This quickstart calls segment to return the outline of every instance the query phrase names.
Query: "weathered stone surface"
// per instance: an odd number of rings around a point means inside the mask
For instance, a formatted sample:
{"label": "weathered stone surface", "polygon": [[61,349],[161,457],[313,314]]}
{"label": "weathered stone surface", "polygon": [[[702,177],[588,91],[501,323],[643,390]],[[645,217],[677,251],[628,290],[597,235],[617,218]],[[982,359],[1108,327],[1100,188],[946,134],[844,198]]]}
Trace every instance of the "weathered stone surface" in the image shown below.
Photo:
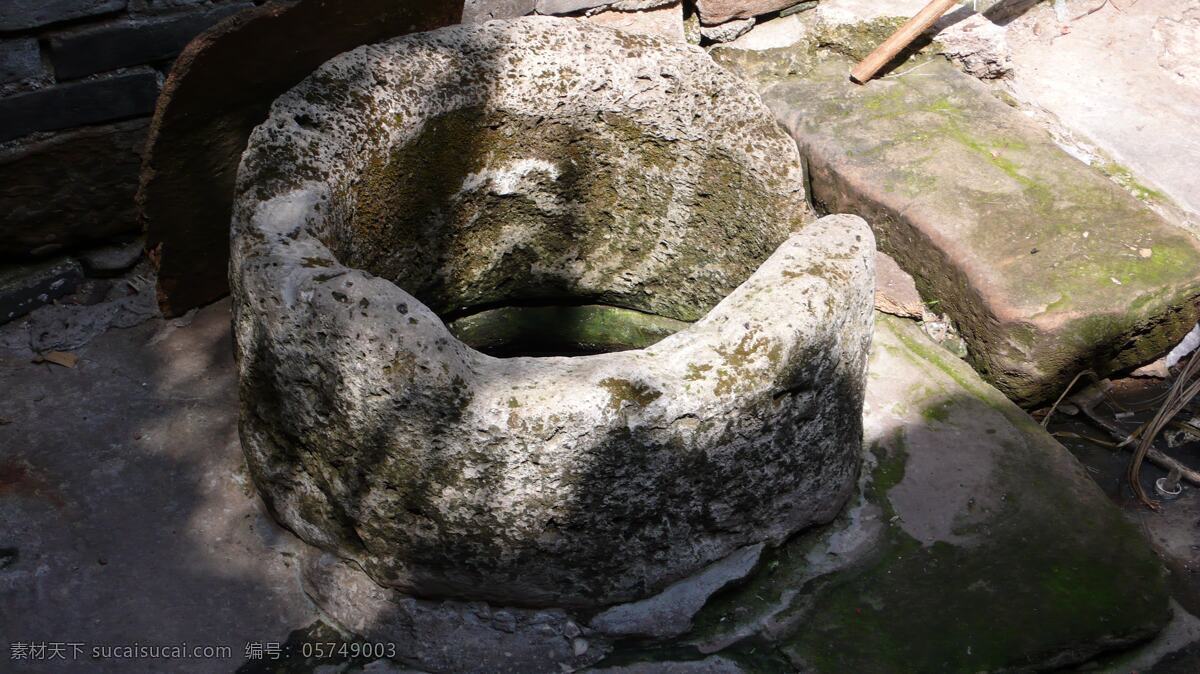
{"label": "weathered stone surface", "polygon": [[192,9],[199,6],[229,3],[236,0],[202,0],[129,0],[129,10],[131,15],[150,15],[172,13],[177,12],[182,9]]}
{"label": "weathered stone surface", "polygon": [[77,130],[0,153],[0,255],[15,258],[27,257],[36,252],[88,243],[137,230],[133,201],[148,124],[144,119]]}
{"label": "weathered stone surface", "polygon": [[[695,48],[594,26],[581,20],[530,17],[395,39],[335,58],[274,104],[269,121],[255,130],[239,173],[232,264],[243,399],[243,440],[255,480],[280,518],[307,540],[358,560],[379,582],[427,596],[466,596],[515,605],[599,606],[643,598],[748,544],[774,540],[834,514],[853,476],[858,375],[873,288],[871,236],[856,217],[833,217],[801,227],[809,216],[794,147],[754,95]],[[645,349],[580,358],[489,358],[453,338],[435,312],[468,314],[497,306],[582,301],[626,307],[696,324]]]}
{"label": "weathered stone surface", "polygon": [[1005,27],[991,21],[979,14],[974,14],[944,29],[937,30],[936,39],[941,46],[941,52],[956,62],[968,74],[981,79],[994,79],[1006,76],[1012,71],[1012,54],[1007,42]]}
{"label": "weathered stone surface", "polygon": [[537,0],[536,7],[537,14],[548,15],[559,15],[575,13],[594,8],[607,6],[612,3],[612,0]]}
{"label": "weathered stone surface", "polygon": [[117,275],[133,267],[139,260],[143,253],[144,245],[140,238],[129,242],[109,245],[83,252],[78,256],[86,272],[92,276],[112,276]]}
{"label": "weathered stone surface", "polygon": [[227,292],[228,241],[234,178],[249,132],[265,118],[270,102],[329,58],[354,47],[404,33],[456,23],[461,17],[462,0],[328,2],[324,0],[302,0],[292,3],[272,3],[239,14],[198,36],[177,58],[159,99],[138,195],[139,212],[147,233],[147,245],[157,253],[160,306],[171,317],[221,297]]}
{"label": "weathered stone surface", "polygon": [[[825,226],[813,224],[795,236],[745,284],[701,322],[647,349],[573,359],[490,359],[452,339],[433,313],[387,281],[335,267],[306,270],[297,259],[296,298],[312,296],[310,302],[263,315],[282,278],[253,279],[272,256],[242,259],[249,291],[234,290],[239,302],[238,335],[244,405],[242,433],[251,470],[277,515],[303,538],[357,559],[382,583],[428,595],[466,596],[519,605],[600,605],[639,598],[685,576],[741,546],[764,540],[780,541],[791,532],[836,514],[855,467],[844,455],[857,433],[846,417],[855,406],[854,335],[864,327],[841,322],[846,301],[869,303],[869,292],[851,291],[817,277],[785,277],[818,264],[864,283],[871,259],[850,243],[847,262],[835,261]],[[319,326],[321,335],[340,335],[336,352],[322,355],[304,328]],[[814,316],[789,320],[787,307],[813,304]],[[335,517],[337,512],[354,513],[354,535]],[[307,259],[325,259],[317,247],[295,247]],[[329,295],[316,278],[339,273]],[[801,341],[795,329],[826,332]],[[843,235],[871,238],[850,227]],[[522,458],[535,446],[534,462]]]}
{"label": "weathered stone surface", "polygon": [[677,636],[686,632],[691,626],[691,621],[712,595],[724,588],[745,578],[754,570],[765,546],[760,543],[739,550],[691,577],[677,582],[655,596],[635,602],[612,607],[595,616],[589,623],[592,628],[607,636],[614,637],[636,636],[663,639]]}
{"label": "weathered stone surface", "polygon": [[637,12],[651,10],[656,8],[674,4],[679,0],[617,0],[610,5],[610,9],[618,11]]}
{"label": "weathered stone surface", "polygon": [[12,31],[28,29],[59,22],[116,12],[125,8],[128,0],[6,0],[0,6],[0,31]]}
{"label": "weathered stone surface", "polygon": [[236,12],[253,7],[249,1],[216,6],[208,11],[152,20],[130,20],[56,34],[49,41],[51,57],[56,76],[60,80],[77,78],[126,66],[163,61],[175,56],[195,35]]}
{"label": "weathered stone surface", "polygon": [[847,60],[830,59],[809,74],[769,86],[763,97],[796,139],[811,166],[813,198],[832,211],[859,213],[873,225],[883,249],[915,277],[923,295],[939,301],[938,310],[949,313],[966,339],[974,366],[1010,397],[1026,405],[1054,398],[1077,372],[1088,368],[1104,375],[1150,361],[1180,339],[1196,323],[1200,253],[1196,240],[1171,225],[1103,176],[1065,153],[1044,133],[978,83],[941,60],[920,67],[923,75],[886,79],[861,88],[846,81]]}
{"label": "weathered stone surface", "polygon": [[5,267],[0,267],[0,324],[13,320],[72,292],[82,280],[82,272],[78,263],[68,257],[30,266],[26,265]]}
{"label": "weathered stone surface", "polygon": [[729,42],[738,38],[750,30],[755,24],[755,18],[750,18],[734,20],[713,26],[702,26],[700,30],[703,37],[713,42]]}
{"label": "weathered stone surface", "polygon": [[305,592],[339,627],[373,642],[395,644],[395,660],[431,672],[496,673],[562,672],[580,669],[601,660],[611,648],[608,642],[560,609],[542,610],[494,607],[482,602],[418,600],[378,585],[359,569],[329,554],[307,549],[302,560],[302,578]]}
{"label": "weathered stone surface", "polygon": [[[581,19],[528,18],[509,23],[535,40],[552,25],[570,33],[583,49],[588,40],[623,51],[595,65],[590,55],[573,55],[563,64],[549,65],[500,37],[462,30],[462,75],[449,73],[444,61],[427,57],[421,42],[397,42],[388,48],[420,60],[405,71],[384,63],[380,50],[365,50],[324,68],[275,105],[276,128],[260,127],[256,144],[243,158],[242,206],[254,209],[252,200],[304,187],[315,176],[325,176],[340,214],[326,219],[317,235],[343,263],[395,280],[435,310],[461,315],[515,300],[555,304],[566,296],[692,322],[753,272],[784,238],[812,215],[804,197],[804,181],[794,144],[779,128],[755,94],[694,48],[592,26]],[[458,78],[453,94],[435,106],[415,103],[442,91],[449,76]],[[350,145],[365,163],[344,166],[335,159]],[[345,118],[380,120],[388,135]],[[563,81],[551,89],[538,83],[552,76]],[[249,209],[237,216],[246,223],[255,215]]]}
{"label": "weathered stone surface", "polygon": [[924,305],[912,277],[906,272],[887,254],[877,251],[876,257],[875,296],[875,309],[896,316],[919,319],[924,316]]}
{"label": "weathered stone surface", "polygon": [[[1063,34],[1052,3],[1035,6],[1006,27],[1013,55],[1012,93],[1030,109],[1047,111],[1055,125],[1074,133],[1080,154],[1126,185],[1134,194],[1200,236],[1200,170],[1200,144],[1179,140],[1193,138],[1200,122],[1200,7],[1188,0],[1141,0],[1127,12],[1116,12],[1111,5],[1083,20],[1070,22],[1070,32]],[[1095,8],[1081,0],[1064,3],[1071,18]],[[1176,204],[1183,214],[1171,213]]]}
{"label": "weathered stone surface", "polygon": [[588,16],[586,20],[603,26],[641,35],[656,35],[677,42],[685,42],[683,16],[683,3],[677,2],[663,6],[641,11],[604,11]]}
{"label": "weathered stone surface", "polygon": [[701,27],[698,16],[693,10],[685,16],[683,32],[685,40],[688,44],[699,46],[702,42]]}
{"label": "weathered stone surface", "polygon": [[462,23],[480,23],[495,19],[510,19],[533,13],[536,5],[536,0],[465,0],[462,19]]}
{"label": "weathered stone surface", "polygon": [[778,11],[796,4],[796,0],[697,0],[696,5],[697,10],[704,25],[712,26],[725,23],[732,20],[749,18]]}
{"label": "weathered stone surface", "polygon": [[697,628],[687,637],[703,653],[729,647],[756,633],[755,651],[783,651],[797,670],[817,672],[1036,671],[1080,663],[1105,650],[1133,644],[1158,632],[1169,619],[1167,587],[1161,564],[1143,537],[1107,499],[1072,456],[1033,421],[962,362],[929,341],[911,322],[877,313],[864,412],[867,459],[859,497],[831,527],[800,537],[765,557],[758,573],[743,585],[719,596],[697,616]]}
{"label": "weathered stone surface", "polygon": [[18,138],[36,131],[49,131],[102,123],[149,115],[154,107],[159,88],[157,76],[153,70],[145,69],[97,79],[52,86],[0,99],[0,142]]}
{"label": "weathered stone surface", "polygon": [[586,670],[590,674],[742,674],[748,671],[734,660],[718,655],[714,655],[698,660],[652,660],[608,667],[599,667]]}
{"label": "weathered stone surface", "polygon": [[84,305],[64,303],[46,307],[33,313],[26,322],[28,327],[30,349],[39,353],[50,351],[72,351],[82,347],[111,328],[128,328],[142,323],[158,315],[151,282],[143,278],[136,278],[110,288],[93,303]]}
{"label": "weathered stone surface", "polygon": [[764,22],[756,24],[748,32],[729,44],[729,47],[748,50],[756,50],[771,49],[791,46],[803,40],[808,30],[807,25],[799,14],[793,14],[786,17],[780,17]]}
{"label": "weathered stone surface", "polygon": [[42,66],[38,41],[33,38],[19,38],[15,39],[0,40],[0,84],[13,82],[40,77],[42,73]]}

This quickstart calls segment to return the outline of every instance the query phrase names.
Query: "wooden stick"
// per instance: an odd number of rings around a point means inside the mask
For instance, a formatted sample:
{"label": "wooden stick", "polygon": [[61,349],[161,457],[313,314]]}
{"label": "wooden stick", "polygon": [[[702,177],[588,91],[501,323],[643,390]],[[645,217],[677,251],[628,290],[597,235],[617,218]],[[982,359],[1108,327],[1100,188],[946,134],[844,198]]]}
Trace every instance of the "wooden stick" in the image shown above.
{"label": "wooden stick", "polygon": [[913,42],[916,38],[931,26],[954,5],[958,4],[958,0],[932,0],[924,8],[898,29],[865,58],[852,69],[850,75],[852,81],[864,85],[882,68]]}

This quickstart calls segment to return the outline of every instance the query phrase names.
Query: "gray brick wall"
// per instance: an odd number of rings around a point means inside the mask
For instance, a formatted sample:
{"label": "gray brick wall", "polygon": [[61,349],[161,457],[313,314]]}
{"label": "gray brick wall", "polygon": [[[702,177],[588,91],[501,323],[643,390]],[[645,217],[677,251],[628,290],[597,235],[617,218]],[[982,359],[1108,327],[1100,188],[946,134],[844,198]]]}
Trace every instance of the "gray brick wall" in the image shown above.
{"label": "gray brick wall", "polygon": [[[230,15],[265,0],[0,0],[0,262],[25,259],[100,240],[116,231],[136,230],[130,194],[136,185],[141,144],[130,136],[131,128],[144,135],[163,80],[175,55],[197,34]],[[28,181],[18,180],[21,167],[35,164],[50,151],[56,161],[73,163],[72,169],[60,173],[73,184],[47,184],[42,195]],[[96,157],[88,155],[116,147],[130,156]],[[113,167],[92,180],[82,166]],[[95,213],[107,213],[119,221],[96,224]],[[68,190],[79,196],[63,206],[62,194]],[[117,199],[130,202],[127,206],[109,203]],[[113,143],[97,141],[111,134]]]}

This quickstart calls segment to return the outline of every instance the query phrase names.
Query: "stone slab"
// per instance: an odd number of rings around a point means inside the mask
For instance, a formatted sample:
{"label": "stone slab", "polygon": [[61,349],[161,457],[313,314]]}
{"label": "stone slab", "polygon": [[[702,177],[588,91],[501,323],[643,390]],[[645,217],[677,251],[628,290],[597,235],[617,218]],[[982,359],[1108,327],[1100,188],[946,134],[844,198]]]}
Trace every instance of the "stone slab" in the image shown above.
{"label": "stone slab", "polygon": [[16,259],[105,239],[137,230],[134,202],[148,122],[144,119],[71,131],[0,153],[0,256]]}
{"label": "stone slab", "polygon": [[548,15],[558,15],[569,14],[604,6],[611,4],[613,0],[537,0],[536,7],[537,14]]}
{"label": "stone slab", "polygon": [[738,49],[751,50],[760,50],[786,47],[791,46],[803,40],[808,31],[807,23],[800,14],[791,14],[785,17],[778,17],[755,25],[748,32],[729,43],[729,47]]}
{"label": "stone slab", "polygon": [[0,84],[36,78],[42,75],[42,65],[38,41],[33,38],[17,38],[19,39],[0,40]]}
{"label": "stone slab", "polygon": [[859,497],[835,524],[819,534],[799,537],[765,557],[757,574],[740,587],[715,598],[698,616],[693,634],[682,638],[702,652],[776,651],[800,671],[884,673],[907,671],[937,672],[1022,671],[1075,665],[1106,651],[1153,637],[1170,619],[1166,581],[1160,561],[1140,533],[1108,499],[1066,449],[964,363],[930,341],[912,322],[877,313],[864,417],[867,458]]}
{"label": "stone slab", "polygon": [[143,255],[144,243],[138,239],[132,241],[108,245],[83,252],[78,256],[89,276],[98,277],[116,276],[133,267]]}
{"label": "stone slab", "polygon": [[921,319],[924,315],[924,305],[912,277],[906,272],[889,256],[878,251],[876,257],[875,300],[875,309],[881,312],[902,317]]}
{"label": "stone slab", "polygon": [[125,9],[128,0],[6,0],[0,7],[0,31],[17,31],[71,20],[117,12]]}
{"label": "stone slab", "polygon": [[101,26],[56,34],[49,41],[51,57],[56,77],[61,81],[133,65],[164,61],[174,56],[196,35],[221,20],[237,12],[255,6],[248,2],[218,5],[208,11],[152,20],[131,20],[105,24]]}
{"label": "stone slab", "polygon": [[0,142],[11,140],[39,131],[51,131],[104,123],[148,115],[153,111],[159,89],[158,76],[152,69],[141,69],[107,77],[52,86],[0,99]]}
{"label": "stone slab", "polygon": [[691,626],[691,619],[715,593],[742,580],[753,571],[759,562],[764,545],[760,543],[739,550],[708,567],[694,576],[674,584],[655,596],[636,602],[610,607],[597,615],[590,621],[590,626],[605,635],[615,637],[639,636],[657,638],[675,637],[686,632]]}
{"label": "stone slab", "polygon": [[158,102],[138,196],[139,213],[146,230],[148,248],[155,250],[159,267],[159,300],[165,314],[173,316],[219,298],[228,292],[227,276],[229,226],[236,169],[251,129],[265,119],[270,102],[332,56],[362,44],[413,31],[426,30],[460,21],[462,4],[459,0],[425,0],[409,3],[377,0],[349,3],[304,0],[289,4],[268,4],[239,14],[198,36],[177,58]]}
{"label": "stone slab", "polygon": [[533,13],[535,9],[536,0],[465,0],[462,19],[462,23],[479,23],[495,19],[509,19]]}
{"label": "stone slab", "polygon": [[877,232],[881,247],[915,277],[920,291],[954,319],[969,346],[973,365],[1006,394],[1025,405],[1054,398],[1077,372],[1090,368],[1103,375],[1149,362],[1176,343],[1197,321],[1196,299],[1200,294],[1200,247],[1194,238],[1170,224],[1104,176],[1062,151],[1045,132],[991,94],[985,86],[937,58],[907,76],[877,80],[863,88],[847,81],[849,61],[832,58],[817,64],[811,72],[767,87],[763,97],[797,141],[811,166],[813,198],[831,212],[853,212],[866,218]]}
{"label": "stone slab", "polygon": [[31,266],[0,267],[0,324],[13,320],[72,292],[82,280],[82,270],[77,262],[67,257]]}
{"label": "stone slab", "polygon": [[733,41],[747,32],[755,25],[755,19],[752,17],[748,18],[732,20],[715,26],[701,26],[701,33],[704,38],[712,42],[720,43]]}
{"label": "stone slab", "polygon": [[797,4],[796,0],[697,0],[696,9],[703,25],[710,26],[719,25],[733,20],[749,18],[782,10]]}
{"label": "stone slab", "polygon": [[683,2],[676,2],[664,6],[636,12],[622,11],[604,11],[588,16],[585,20],[601,25],[635,34],[660,36],[678,42],[684,42]]}
{"label": "stone slab", "polygon": [[[1089,16],[1060,25],[1049,2],[1035,7],[1008,26],[1008,40],[1013,50],[1012,92],[1017,99],[1048,112],[1090,148],[1093,161],[1110,170],[1137,176],[1129,187],[1151,201],[1169,199],[1185,210],[1193,232],[1200,232],[1200,147],[1194,132],[1200,125],[1200,8],[1193,0],[1141,0],[1135,3],[1119,3],[1121,11],[1110,3]],[[1079,17],[1097,5],[1085,0],[1067,1],[1067,17]]]}
{"label": "stone slab", "polygon": [[428,672],[447,672],[512,674],[576,671],[601,660],[611,649],[611,644],[561,609],[527,609],[496,606],[479,601],[429,600],[414,598],[376,584],[358,567],[329,554],[309,548],[301,557],[300,568],[304,590],[320,609],[340,627],[369,641],[394,645],[393,659]]}

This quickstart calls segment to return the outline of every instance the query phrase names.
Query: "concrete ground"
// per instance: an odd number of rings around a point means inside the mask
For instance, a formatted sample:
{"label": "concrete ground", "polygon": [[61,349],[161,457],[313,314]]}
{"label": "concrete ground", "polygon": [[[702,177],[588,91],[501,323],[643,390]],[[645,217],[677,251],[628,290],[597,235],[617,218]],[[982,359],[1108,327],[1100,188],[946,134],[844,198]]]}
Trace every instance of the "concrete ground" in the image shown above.
{"label": "concrete ground", "polygon": [[[154,319],[132,328],[111,330],[79,349],[76,367],[31,362],[31,353],[21,348],[18,322],[0,328],[8,339],[0,357],[0,568],[0,639],[11,651],[0,655],[0,670],[49,672],[96,671],[230,672],[247,661],[247,641],[283,643],[293,631],[315,622],[316,612],[301,590],[293,560],[299,543],[266,515],[246,476],[236,429],[236,387],[227,300],[198,311],[190,322]],[[183,644],[191,646],[228,646],[228,658],[128,662],[90,659],[93,647]],[[35,648],[44,642],[52,652],[57,644],[82,644],[83,653],[71,662],[73,647],[65,646],[67,660],[13,660],[12,644],[26,643]]]}
{"label": "concrete ground", "polygon": [[1091,144],[1136,177],[1137,182],[1168,197],[1184,210],[1194,228],[1200,221],[1200,134],[1200,6],[1193,0],[1062,0],[1058,3],[1043,2],[1009,23],[1006,33],[1013,60],[1011,91],[1025,105],[1048,113],[1085,145]]}

